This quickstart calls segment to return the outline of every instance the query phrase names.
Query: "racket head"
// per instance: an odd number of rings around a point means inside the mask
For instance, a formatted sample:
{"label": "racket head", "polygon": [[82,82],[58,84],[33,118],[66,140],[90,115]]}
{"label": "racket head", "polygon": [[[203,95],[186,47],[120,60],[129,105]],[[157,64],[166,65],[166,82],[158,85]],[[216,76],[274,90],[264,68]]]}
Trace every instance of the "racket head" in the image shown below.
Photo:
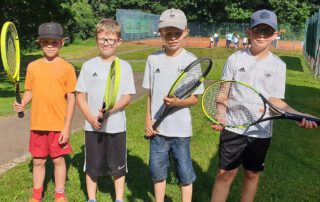
{"label": "racket head", "polygon": [[207,87],[202,97],[202,109],[207,118],[215,124],[221,125],[225,127],[236,128],[246,128],[259,122],[265,115],[267,110],[267,106],[265,101],[260,93],[256,90],[250,86],[242,82],[231,80],[226,80],[215,82]]}
{"label": "racket head", "polygon": [[104,100],[105,106],[104,108],[107,110],[111,109],[114,105],[117,97],[120,80],[120,64],[119,58],[116,57],[112,63],[109,71],[106,84],[106,88]]}
{"label": "racket head", "polygon": [[181,99],[185,98],[190,96],[204,80],[209,73],[212,67],[213,63],[211,59],[207,57],[202,57],[204,58],[199,58],[194,61],[187,66],[179,75],[171,87],[168,94],[168,97],[177,97]]}
{"label": "racket head", "polygon": [[6,22],[3,26],[1,32],[1,56],[3,65],[8,77],[11,82],[15,82],[19,81],[20,77],[19,73],[20,69],[20,50],[19,39],[17,31],[15,25],[11,22]]}

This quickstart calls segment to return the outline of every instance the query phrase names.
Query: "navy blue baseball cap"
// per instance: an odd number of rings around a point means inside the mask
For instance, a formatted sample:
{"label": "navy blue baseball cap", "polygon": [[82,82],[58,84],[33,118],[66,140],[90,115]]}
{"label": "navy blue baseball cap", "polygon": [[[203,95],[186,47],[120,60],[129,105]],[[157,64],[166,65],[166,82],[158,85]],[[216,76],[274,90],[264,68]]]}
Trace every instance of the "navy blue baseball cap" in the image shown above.
{"label": "navy blue baseball cap", "polygon": [[264,9],[263,10],[259,10],[253,13],[251,17],[250,25],[250,29],[260,24],[264,24],[268,25],[274,29],[274,30],[278,30],[277,19],[277,18],[276,14],[272,11]]}
{"label": "navy blue baseball cap", "polygon": [[62,26],[58,23],[51,22],[47,23],[44,23],[39,26],[38,33],[39,34],[38,38],[47,38],[62,39],[63,37],[63,31]]}

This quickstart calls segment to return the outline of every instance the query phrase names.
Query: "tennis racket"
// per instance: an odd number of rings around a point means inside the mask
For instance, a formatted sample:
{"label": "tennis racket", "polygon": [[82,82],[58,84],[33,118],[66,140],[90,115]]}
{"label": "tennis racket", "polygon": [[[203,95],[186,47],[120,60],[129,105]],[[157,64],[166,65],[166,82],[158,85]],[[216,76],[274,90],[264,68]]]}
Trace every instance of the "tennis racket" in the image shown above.
{"label": "tennis racket", "polygon": [[109,70],[107,78],[106,85],[105,93],[102,107],[103,115],[103,117],[98,119],[99,122],[101,123],[106,119],[108,118],[110,109],[112,109],[116,101],[117,96],[118,92],[119,85],[120,79],[120,71],[119,58],[116,57],[112,63]]}
{"label": "tennis racket", "polygon": [[[6,22],[3,26],[1,32],[1,56],[3,65],[9,79],[15,87],[15,94],[16,100],[20,105],[21,103],[21,97],[19,84],[20,76],[20,50],[18,34],[15,25],[11,22]],[[24,116],[24,112],[18,112],[18,116],[19,118],[23,118]]]}
{"label": "tennis racket", "polygon": [[[209,73],[212,67],[212,60],[207,57],[203,57],[205,58],[201,58],[197,59],[188,65],[179,75],[171,87],[167,96],[170,97],[176,97],[180,99],[184,99],[192,95],[192,94],[197,88],[204,80]],[[160,116],[155,122],[152,127],[153,127],[154,131],[160,124],[166,116],[174,111],[177,107],[166,107],[163,112]]]}
{"label": "tennis racket", "polygon": [[320,120],[319,118],[308,117],[287,112],[280,109],[271,103],[259,92],[248,84],[242,82],[231,80],[222,81],[216,82],[210,85],[205,91],[202,98],[202,108],[204,113],[213,123],[221,125],[225,127],[238,128],[246,128],[264,121],[276,119],[288,119],[297,121],[301,121],[304,118],[311,121],[315,121],[319,126]]}

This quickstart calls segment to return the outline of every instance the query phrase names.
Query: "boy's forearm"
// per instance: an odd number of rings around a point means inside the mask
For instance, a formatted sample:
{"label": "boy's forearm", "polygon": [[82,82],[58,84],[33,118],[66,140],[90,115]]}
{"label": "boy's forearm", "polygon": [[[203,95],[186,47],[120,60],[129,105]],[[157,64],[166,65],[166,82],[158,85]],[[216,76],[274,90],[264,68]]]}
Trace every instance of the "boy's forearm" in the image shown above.
{"label": "boy's forearm", "polygon": [[22,101],[26,106],[32,99],[32,91],[28,90],[27,89],[23,95]]}
{"label": "boy's forearm", "polygon": [[284,101],[281,99],[272,97],[268,99],[270,100],[269,101],[274,105],[284,111],[291,113],[303,115],[304,114],[296,110],[291,107]]}
{"label": "boy's forearm", "polygon": [[91,112],[90,111],[87,101],[87,97],[86,93],[83,93],[77,92],[76,99],[77,103],[79,107],[79,108],[85,117],[87,121],[88,120],[93,116]]}
{"label": "boy's forearm", "polygon": [[151,94],[149,93],[147,97],[147,101],[146,114],[146,121],[151,120],[152,119],[151,114]]}
{"label": "boy's forearm", "polygon": [[189,107],[194,105],[197,104],[198,100],[197,95],[191,95],[191,96],[185,99],[179,99],[176,104],[176,106],[181,107]]}
{"label": "boy's forearm", "polygon": [[123,109],[130,104],[131,100],[131,97],[133,96],[129,95],[123,95],[115,104],[113,108],[111,109],[111,113],[113,113]]}
{"label": "boy's forearm", "polygon": [[66,116],[65,127],[70,128],[73,117],[75,106],[76,100],[75,96],[75,92],[71,92],[73,93],[67,93],[67,111]]}

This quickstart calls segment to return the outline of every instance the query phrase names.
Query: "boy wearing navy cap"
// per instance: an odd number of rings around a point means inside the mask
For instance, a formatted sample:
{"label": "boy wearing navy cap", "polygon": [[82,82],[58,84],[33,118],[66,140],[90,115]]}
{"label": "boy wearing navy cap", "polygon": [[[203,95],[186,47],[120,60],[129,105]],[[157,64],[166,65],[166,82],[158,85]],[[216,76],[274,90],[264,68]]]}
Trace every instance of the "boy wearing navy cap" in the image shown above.
{"label": "boy wearing navy cap", "polygon": [[[283,101],[285,93],[286,64],[281,59],[270,52],[270,47],[273,41],[278,35],[278,31],[277,18],[274,12],[265,9],[254,12],[251,18],[250,27],[247,33],[251,43],[251,47],[233,54],[229,57],[225,65],[221,80],[235,80],[247,83],[252,86],[264,95],[272,104],[285,111],[308,116],[291,108],[288,104]],[[221,131],[219,149],[219,168],[212,191],[211,202],[219,202],[226,201],[229,193],[230,187],[237,173],[239,166],[242,165],[244,173],[241,194],[241,201],[254,201],[255,195],[257,191],[260,174],[264,169],[264,164],[267,151],[271,140],[272,130],[272,121],[265,121],[245,129],[227,128],[214,124],[211,126],[215,130]],[[304,128],[317,128],[317,123],[304,120],[297,125]]]}

